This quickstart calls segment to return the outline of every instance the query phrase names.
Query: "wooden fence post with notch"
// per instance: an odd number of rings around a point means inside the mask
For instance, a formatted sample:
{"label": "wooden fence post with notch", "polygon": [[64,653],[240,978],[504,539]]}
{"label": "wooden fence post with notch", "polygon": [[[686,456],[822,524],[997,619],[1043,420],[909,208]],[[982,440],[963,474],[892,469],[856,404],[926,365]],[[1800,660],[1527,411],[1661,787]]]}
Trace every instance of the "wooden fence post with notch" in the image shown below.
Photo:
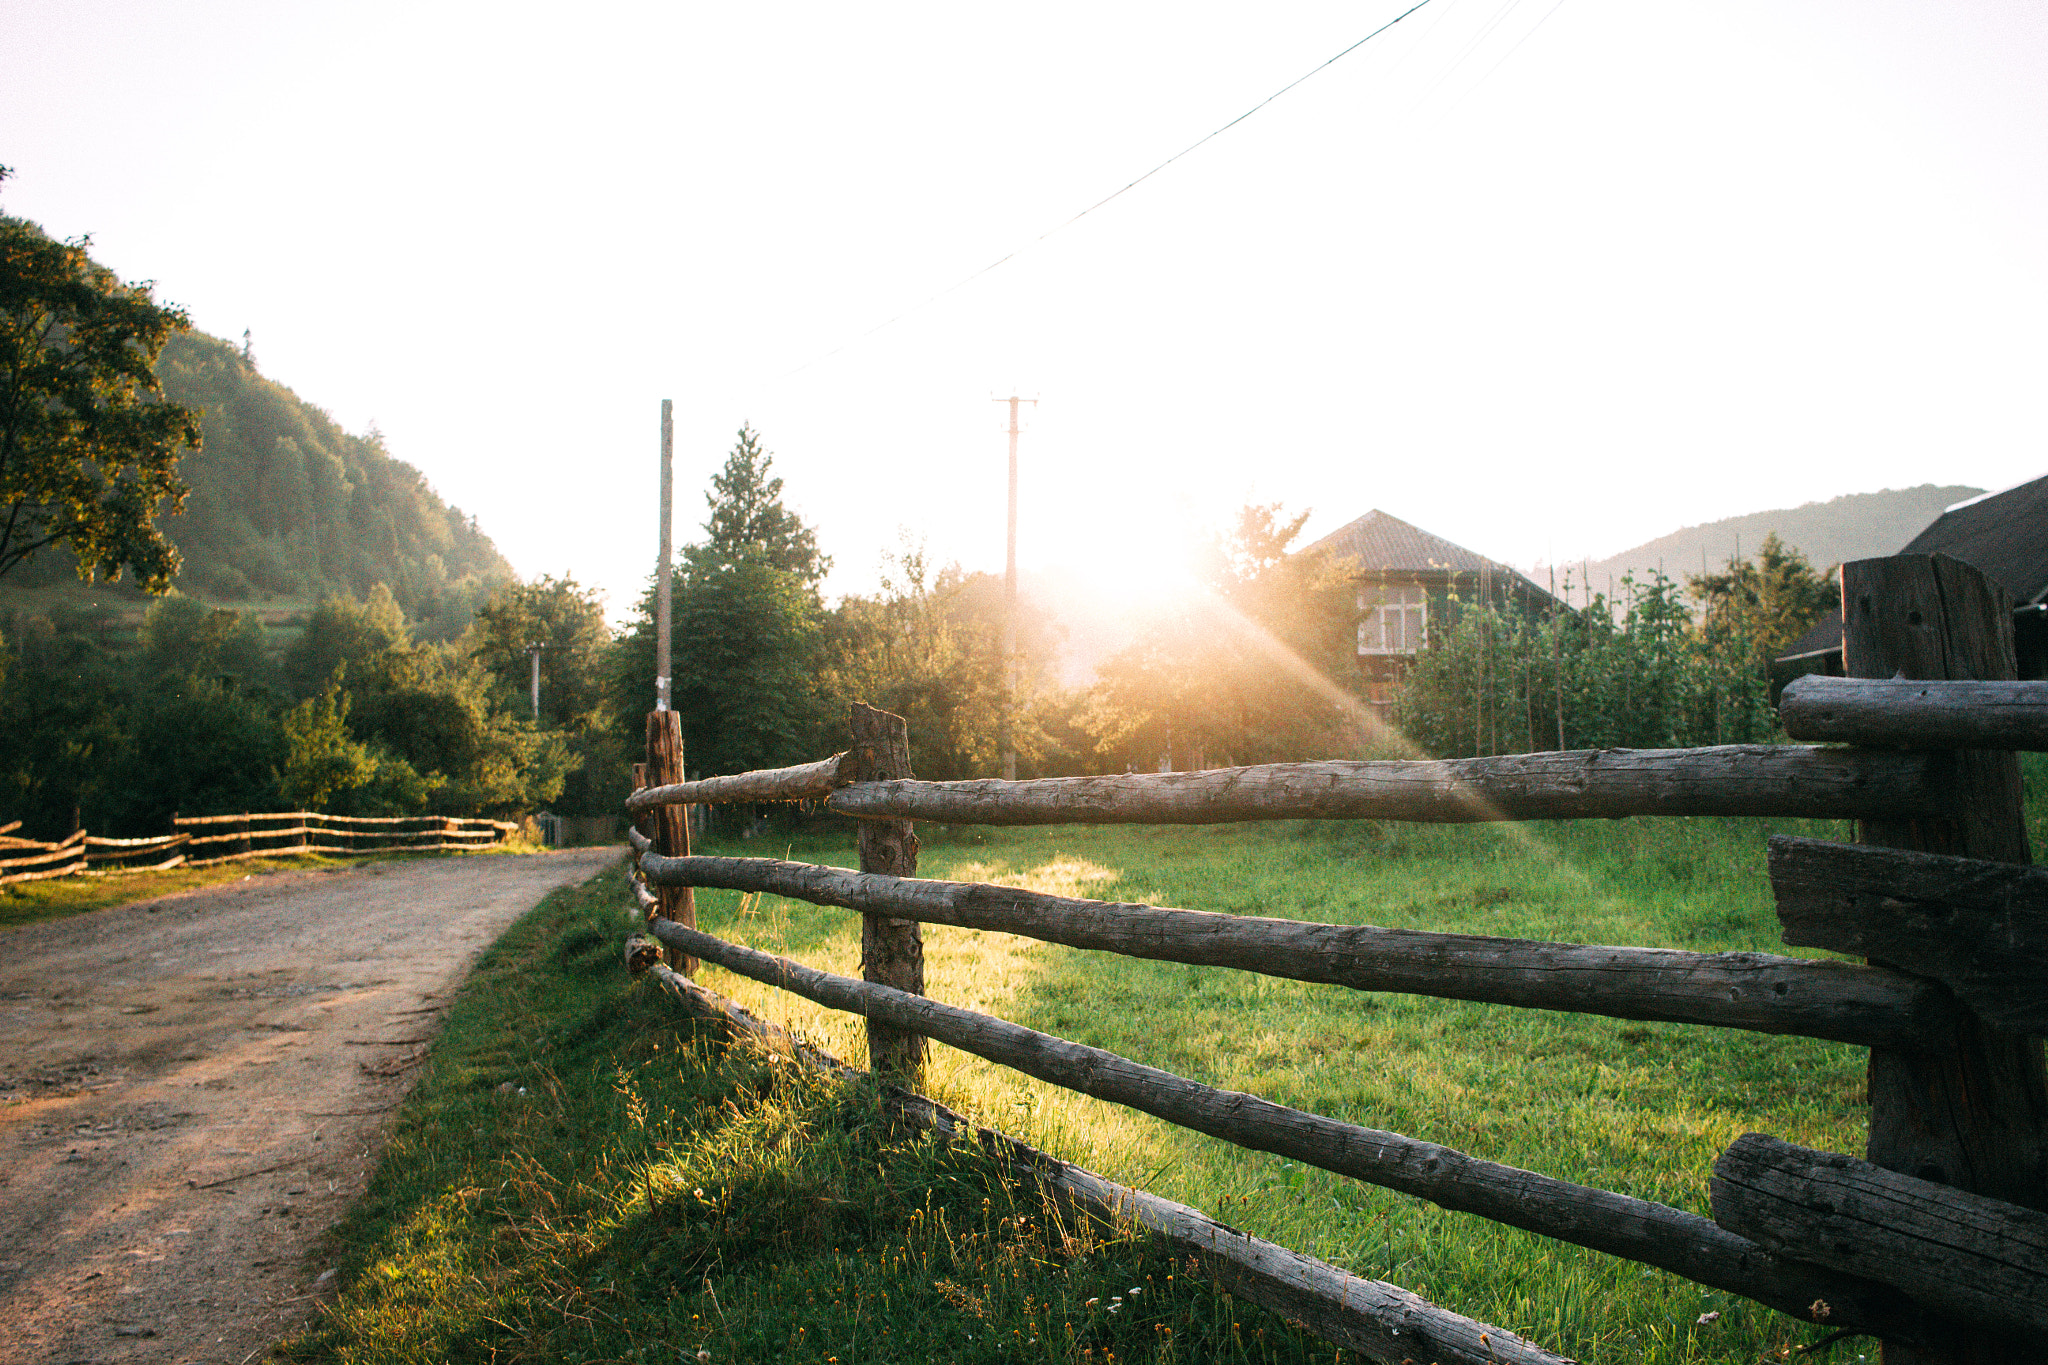
{"label": "wooden fence post with notch", "polygon": [[[679,712],[658,709],[647,714],[645,780],[652,787],[684,782],[684,754]],[[655,851],[663,856],[682,857],[691,853],[686,807],[665,804],[650,811]],[[697,927],[693,888],[658,886],[655,917],[668,919],[691,928]],[[689,976],[697,973],[698,961],[673,948],[663,949],[669,966]]]}
{"label": "wooden fence post with notch", "polygon": [[[1965,1010],[1952,1034],[1919,1051],[1874,1048],[1870,1055],[1868,1160],[1877,1166],[2034,1209],[2048,1209],[2048,1097],[2041,1039],[1993,1029]],[[1849,677],[2008,680],[2016,678],[2010,603],[2004,591],[1973,567],[1943,555],[1859,560],[1843,566],[1844,671]],[[2018,758],[2011,752],[1958,751],[1953,813],[1939,817],[1859,822],[1859,843],[2023,864],[2031,862],[2023,818]],[[1884,1365],[1981,1365],[2015,1358],[2011,1341],[1966,1329],[1937,1349],[1885,1345]],[[1911,961],[1885,964],[1911,972]]]}
{"label": "wooden fence post with notch", "polygon": [[[862,972],[865,980],[920,995],[924,992],[923,956],[920,925],[915,921],[864,913],[862,925]],[[855,702],[851,708],[853,782],[900,780],[911,778],[906,722],[899,716]],[[859,830],[860,871],[904,877],[915,877],[919,844],[910,820],[861,820]],[[923,1036],[869,1020],[867,1026],[871,1070],[915,1091],[922,1086],[927,1042]]]}

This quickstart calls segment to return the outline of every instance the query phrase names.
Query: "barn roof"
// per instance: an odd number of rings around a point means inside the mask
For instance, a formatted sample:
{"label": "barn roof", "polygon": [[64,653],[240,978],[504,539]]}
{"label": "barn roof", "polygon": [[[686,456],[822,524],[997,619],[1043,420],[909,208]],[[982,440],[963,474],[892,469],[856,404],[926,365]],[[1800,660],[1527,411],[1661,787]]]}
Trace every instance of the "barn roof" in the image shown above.
{"label": "barn roof", "polygon": [[1973,565],[2006,589],[2018,604],[2036,603],[2048,598],[2048,475],[1999,492],[1983,495],[1950,507],[1901,550],[1906,554],[1945,554]]}
{"label": "barn roof", "polygon": [[1364,573],[1393,573],[1477,575],[1483,570],[1493,574],[1502,591],[1530,594],[1547,601],[1552,596],[1515,570],[1382,511],[1375,509],[1307,546],[1301,553],[1353,558]]}

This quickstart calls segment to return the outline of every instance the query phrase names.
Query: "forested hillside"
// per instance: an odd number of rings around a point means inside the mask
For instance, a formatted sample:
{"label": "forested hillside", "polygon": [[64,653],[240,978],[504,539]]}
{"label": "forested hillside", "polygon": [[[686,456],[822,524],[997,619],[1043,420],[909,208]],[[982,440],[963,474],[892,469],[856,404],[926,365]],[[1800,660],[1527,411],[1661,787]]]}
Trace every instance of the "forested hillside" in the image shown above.
{"label": "forested hillside", "polygon": [[1852,494],[1796,507],[1764,511],[1683,528],[1600,561],[1556,565],[1560,584],[1568,573],[1575,589],[1589,581],[1594,592],[1609,593],[1609,585],[1632,575],[1640,582],[1658,570],[1675,581],[1706,571],[1720,571],[1732,558],[1753,556],[1768,534],[1776,533],[1782,545],[1800,552],[1815,569],[1824,571],[1849,560],[1894,554],[1948,506],[1985,491],[1974,487],[1924,484],[1911,488]]}
{"label": "forested hillside", "polygon": [[[160,523],[185,558],[177,589],[211,602],[239,604],[285,599],[311,604],[336,593],[365,598],[376,583],[386,583],[419,639],[450,639],[460,634],[494,585],[511,580],[513,571],[472,518],[444,502],[415,467],[386,453],[377,434],[347,434],[323,410],[261,374],[239,348],[202,333],[173,336],[156,367],[167,399],[201,410],[204,449],[180,459],[178,471],[192,489],[183,514]],[[75,561],[53,548],[7,576],[8,590],[47,588],[75,581]]]}

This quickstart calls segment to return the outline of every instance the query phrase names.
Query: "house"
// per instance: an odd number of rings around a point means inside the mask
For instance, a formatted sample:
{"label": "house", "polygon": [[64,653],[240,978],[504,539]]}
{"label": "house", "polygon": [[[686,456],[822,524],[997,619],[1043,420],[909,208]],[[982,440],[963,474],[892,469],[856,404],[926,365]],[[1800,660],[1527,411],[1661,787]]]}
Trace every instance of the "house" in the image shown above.
{"label": "house", "polygon": [[[1985,494],[1950,506],[1900,550],[1900,554],[1944,554],[1976,567],[2013,597],[2016,651],[2021,679],[2048,678],[2048,475],[1999,492]],[[1839,605],[1772,662],[1773,695],[1792,679],[1811,672],[1842,676],[1842,620]]]}
{"label": "house", "polygon": [[1382,706],[1391,701],[1393,690],[1411,660],[1427,644],[1431,629],[1448,625],[1462,605],[1483,601],[1545,615],[1567,607],[1518,571],[1376,509],[1307,546],[1302,553],[1351,561],[1357,584],[1357,660],[1371,701]]}

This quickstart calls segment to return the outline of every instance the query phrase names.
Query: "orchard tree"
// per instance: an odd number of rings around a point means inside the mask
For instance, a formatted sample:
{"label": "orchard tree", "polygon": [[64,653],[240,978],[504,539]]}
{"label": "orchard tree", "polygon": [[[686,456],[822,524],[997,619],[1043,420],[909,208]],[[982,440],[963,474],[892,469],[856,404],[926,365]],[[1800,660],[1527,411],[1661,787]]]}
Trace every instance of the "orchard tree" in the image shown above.
{"label": "orchard tree", "polygon": [[81,577],[115,580],[130,568],[145,591],[162,594],[179,568],[179,553],[153,522],[160,507],[172,515],[181,510],[187,489],[174,470],[180,452],[201,444],[197,414],[163,399],[153,366],[167,339],[190,326],[183,311],[154,303],[149,284],[126,284],[87,255],[88,240],[58,243],[25,220],[0,216],[0,576],[48,546],[65,546],[76,556]]}

